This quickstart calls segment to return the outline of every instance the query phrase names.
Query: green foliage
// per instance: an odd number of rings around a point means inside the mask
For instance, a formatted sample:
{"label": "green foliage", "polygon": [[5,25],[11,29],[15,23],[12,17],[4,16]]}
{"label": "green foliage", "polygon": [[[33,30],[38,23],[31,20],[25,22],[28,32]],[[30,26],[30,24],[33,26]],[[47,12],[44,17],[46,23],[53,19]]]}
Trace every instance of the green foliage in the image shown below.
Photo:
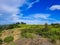
{"label": "green foliage", "polygon": [[59,28],[60,26],[60,24],[58,23],[53,23],[50,25],[56,28]]}
{"label": "green foliage", "polygon": [[12,36],[9,36],[5,38],[4,41],[6,43],[12,42],[14,39]]}
{"label": "green foliage", "polygon": [[33,38],[35,36],[32,34],[39,34],[41,32],[38,32],[42,29],[38,28],[34,27],[36,28],[32,28],[26,29],[21,30],[21,36],[24,37],[29,38]]}
{"label": "green foliage", "polygon": [[[55,39],[56,41],[56,39],[60,40],[60,28],[56,28],[51,26],[51,25],[46,24],[44,25],[40,26],[42,25],[38,26],[40,25],[33,25],[27,26],[30,28],[26,28],[22,30],[21,31],[21,35],[24,37],[28,37],[26,36],[30,37],[28,36],[33,33],[37,35],[39,35],[46,38]],[[25,25],[25,27],[26,27],[26,26]],[[28,34],[28,35],[27,36],[27,34]]]}
{"label": "green foliage", "polygon": [[21,25],[22,24],[27,24],[23,22],[19,23],[21,22],[16,22],[18,23],[10,24],[4,25],[0,25],[0,30],[6,30],[4,29],[8,30],[7,29],[19,28],[20,27],[19,24]]}
{"label": "green foliage", "polygon": [[21,27],[17,25],[19,24],[10,24],[8,25],[0,25],[0,32],[3,30],[11,29]]}
{"label": "green foliage", "polygon": [[0,30],[0,34],[2,31],[4,30]]}
{"label": "green foliage", "polygon": [[[20,29],[21,30],[21,36],[26,38],[33,38],[33,34],[39,35],[39,36],[46,37],[46,38],[49,38],[52,39],[53,42],[55,40],[57,39],[60,40],[60,24],[57,23],[57,24],[51,24],[51,25],[49,25],[46,22],[45,25],[29,25],[23,22],[20,23],[18,22],[14,24],[9,24],[9,25],[0,25],[0,32],[2,32],[2,30],[5,30],[5,29],[22,28]],[[10,39],[9,39],[9,37],[7,39],[5,39],[6,41],[5,42],[9,42]],[[21,29],[22,29],[22,30]]]}
{"label": "green foliage", "polygon": [[21,23],[19,22],[15,23],[18,25]]}
{"label": "green foliage", "polygon": [[2,35],[2,33],[0,33],[0,38]]}
{"label": "green foliage", "polygon": [[22,37],[29,38],[33,38],[33,33],[30,33],[26,32],[28,33],[24,33],[23,32]]}
{"label": "green foliage", "polygon": [[8,45],[17,45],[13,42],[12,42]]}
{"label": "green foliage", "polygon": [[27,23],[21,22],[21,24],[25,24]]}
{"label": "green foliage", "polygon": [[45,28],[42,30],[48,31],[49,29],[48,25],[49,24],[45,23]]}
{"label": "green foliage", "polygon": [[3,41],[4,40],[0,39],[0,45],[2,45]]}

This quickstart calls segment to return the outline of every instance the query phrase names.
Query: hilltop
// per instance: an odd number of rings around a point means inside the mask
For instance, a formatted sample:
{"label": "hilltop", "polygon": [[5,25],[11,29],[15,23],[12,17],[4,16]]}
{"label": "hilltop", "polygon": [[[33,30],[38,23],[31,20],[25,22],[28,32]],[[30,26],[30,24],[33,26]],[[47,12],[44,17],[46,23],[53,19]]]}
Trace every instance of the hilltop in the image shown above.
{"label": "hilltop", "polygon": [[25,23],[21,24],[20,23],[16,23],[16,24],[5,25],[1,25],[0,28],[0,44],[3,45],[59,45],[60,43],[60,24],[54,24],[48,25],[47,23],[44,25],[30,25]]}

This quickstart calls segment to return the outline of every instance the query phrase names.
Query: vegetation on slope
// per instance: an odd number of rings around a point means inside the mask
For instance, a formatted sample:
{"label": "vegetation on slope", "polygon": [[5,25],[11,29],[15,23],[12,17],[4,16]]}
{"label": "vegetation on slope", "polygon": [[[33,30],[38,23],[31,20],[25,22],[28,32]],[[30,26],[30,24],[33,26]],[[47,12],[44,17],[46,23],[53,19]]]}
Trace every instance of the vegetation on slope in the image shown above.
{"label": "vegetation on slope", "polygon": [[[60,40],[60,24],[57,23],[56,24],[51,24],[51,25],[49,25],[46,23],[45,25],[29,25],[23,22],[20,23],[19,22],[14,24],[9,24],[9,25],[0,25],[0,38],[2,36],[2,33],[4,30],[10,30],[10,29],[13,29],[16,30],[18,27],[21,33],[18,34],[21,35],[22,38],[30,38],[32,39],[37,36],[36,35],[40,36],[45,38],[47,38],[51,40],[51,42],[55,43],[56,42],[56,40]],[[10,41],[13,41],[13,38],[12,37],[9,37],[7,36],[7,38],[5,37],[4,42],[9,42],[9,39]],[[13,36],[14,32],[11,33]],[[1,45],[3,40],[1,40]],[[15,28],[15,29],[14,28]],[[15,32],[16,33],[16,32]],[[11,40],[10,39],[11,39]]]}

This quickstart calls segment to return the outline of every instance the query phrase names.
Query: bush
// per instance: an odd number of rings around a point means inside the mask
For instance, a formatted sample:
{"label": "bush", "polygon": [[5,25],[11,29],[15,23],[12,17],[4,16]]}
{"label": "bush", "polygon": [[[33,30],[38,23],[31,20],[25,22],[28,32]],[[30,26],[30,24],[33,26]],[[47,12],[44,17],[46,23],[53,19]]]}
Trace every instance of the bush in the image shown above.
{"label": "bush", "polygon": [[0,34],[2,31],[4,30],[0,30]]}
{"label": "bush", "polygon": [[46,23],[45,22],[45,26],[44,30],[47,31],[49,30],[48,24]]}
{"label": "bush", "polygon": [[7,37],[4,39],[5,44],[6,43],[8,43],[14,40],[15,39],[11,36]]}
{"label": "bush", "polygon": [[60,24],[58,23],[53,23],[50,25],[56,28],[59,28],[60,26]]}
{"label": "bush", "polygon": [[34,37],[33,33],[30,33],[26,32],[28,33],[24,33],[20,36],[27,38],[33,38]]}
{"label": "bush", "polygon": [[10,45],[16,45],[15,42],[11,42],[11,43],[8,44]]}
{"label": "bush", "polygon": [[51,43],[56,43],[56,40],[55,39],[51,39]]}
{"label": "bush", "polygon": [[3,41],[4,40],[0,39],[0,45],[2,45]]}
{"label": "bush", "polygon": [[2,35],[2,33],[0,33],[0,38]]}

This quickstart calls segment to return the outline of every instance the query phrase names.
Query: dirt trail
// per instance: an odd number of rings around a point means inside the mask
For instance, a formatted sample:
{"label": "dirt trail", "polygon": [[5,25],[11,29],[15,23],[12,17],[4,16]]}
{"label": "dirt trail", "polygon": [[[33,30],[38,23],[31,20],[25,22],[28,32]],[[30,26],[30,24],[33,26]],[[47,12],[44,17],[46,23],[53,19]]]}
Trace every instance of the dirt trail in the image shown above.
{"label": "dirt trail", "polygon": [[16,45],[55,45],[53,44],[46,38],[40,38],[42,37],[38,38],[39,37],[32,39],[22,38],[24,39],[19,39],[15,41]]}

